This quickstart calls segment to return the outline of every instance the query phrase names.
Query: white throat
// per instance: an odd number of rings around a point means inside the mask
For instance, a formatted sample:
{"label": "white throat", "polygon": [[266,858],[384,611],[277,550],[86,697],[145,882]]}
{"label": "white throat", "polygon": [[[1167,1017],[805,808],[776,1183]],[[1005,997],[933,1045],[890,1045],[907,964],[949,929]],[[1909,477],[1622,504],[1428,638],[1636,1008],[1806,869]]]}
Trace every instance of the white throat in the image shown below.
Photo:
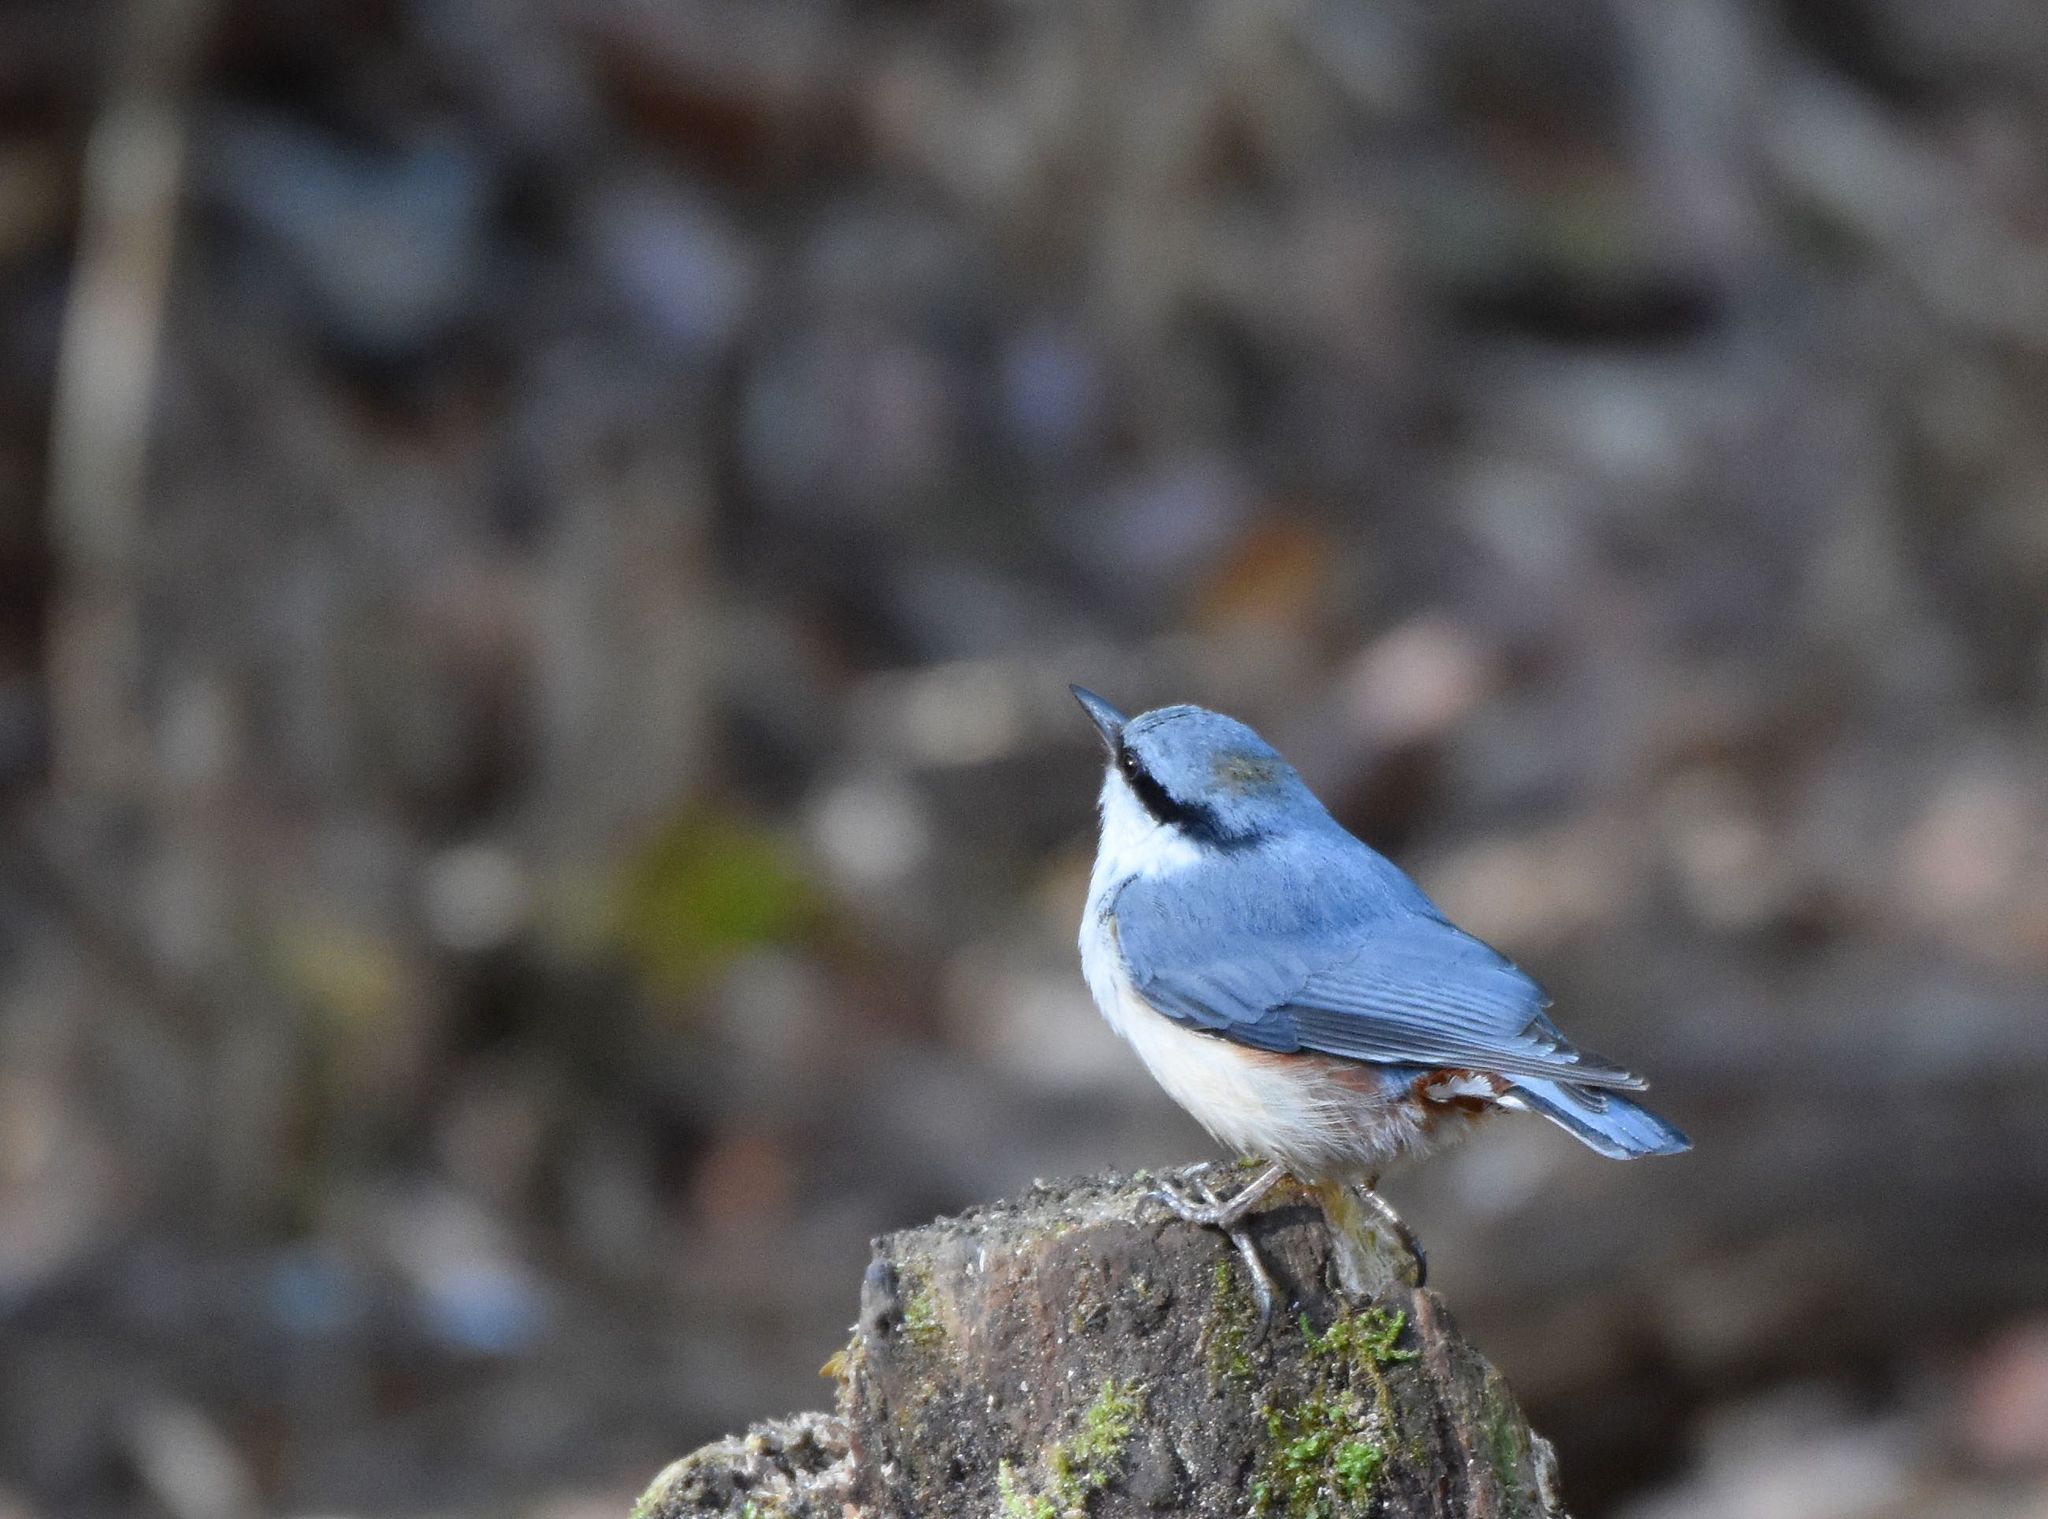
{"label": "white throat", "polygon": [[1099,847],[1090,883],[1088,914],[1092,917],[1115,888],[1134,876],[1154,877],[1169,874],[1199,863],[1203,853],[1180,827],[1153,819],[1114,765],[1107,772],[1100,798],[1101,825]]}
{"label": "white throat", "polygon": [[1118,1032],[1129,1039],[1138,1026],[1156,1021],[1162,1028],[1170,1026],[1152,1014],[1138,1020],[1115,930],[1107,916],[1118,890],[1133,878],[1170,874],[1199,863],[1201,850],[1177,827],[1159,822],[1150,815],[1113,764],[1108,770],[1100,799],[1101,829],[1099,846],[1080,927],[1079,948],[1084,974],[1099,1009]]}

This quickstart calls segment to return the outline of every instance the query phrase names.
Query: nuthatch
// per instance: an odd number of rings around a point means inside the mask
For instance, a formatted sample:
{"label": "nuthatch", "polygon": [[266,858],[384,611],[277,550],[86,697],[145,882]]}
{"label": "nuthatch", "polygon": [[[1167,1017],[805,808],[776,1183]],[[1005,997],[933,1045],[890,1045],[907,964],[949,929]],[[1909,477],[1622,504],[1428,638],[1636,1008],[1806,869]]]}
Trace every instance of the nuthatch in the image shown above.
{"label": "nuthatch", "polygon": [[1098,1008],[1164,1088],[1223,1146],[1268,1164],[1227,1201],[1206,1186],[1157,1194],[1183,1218],[1227,1231],[1248,1267],[1264,1324],[1272,1315],[1273,1283],[1241,1223],[1261,1197],[1290,1174],[1316,1194],[1330,1223],[1346,1290],[1369,1292],[1363,1205],[1401,1237],[1419,1286],[1424,1262],[1412,1235],[1373,1189],[1384,1166],[1450,1140],[1500,1108],[1538,1113],[1604,1156],[1630,1158],[1688,1150],[1682,1133],[1623,1094],[1646,1086],[1639,1076],[1571,1046],[1545,1014],[1545,992],[1510,961],[1453,925],[1398,867],[1346,831],[1310,792],[1296,771],[1246,724],[1191,704],[1165,707],[1128,719],[1090,691],[1072,688],[1109,749],[1100,839],[1078,942],[1085,975]]}

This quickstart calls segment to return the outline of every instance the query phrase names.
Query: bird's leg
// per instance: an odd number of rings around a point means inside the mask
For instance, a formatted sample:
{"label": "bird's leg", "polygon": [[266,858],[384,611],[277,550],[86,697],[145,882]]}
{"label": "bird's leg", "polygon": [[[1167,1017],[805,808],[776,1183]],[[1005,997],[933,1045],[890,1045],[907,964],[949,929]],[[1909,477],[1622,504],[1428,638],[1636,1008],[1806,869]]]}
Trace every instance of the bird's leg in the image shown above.
{"label": "bird's leg", "polygon": [[1370,1177],[1362,1183],[1359,1190],[1363,1200],[1394,1233],[1410,1259],[1412,1270],[1406,1274],[1412,1287],[1421,1288],[1427,1281],[1427,1257],[1419,1239],[1391,1205],[1377,1190],[1377,1177]]}
{"label": "bird's leg", "polygon": [[[1317,1182],[1313,1187],[1331,1232],[1333,1259],[1340,1287],[1352,1298],[1369,1302],[1399,1283],[1420,1287],[1425,1270],[1423,1255],[1413,1234],[1369,1184],[1357,1188],[1340,1180]],[[1398,1238],[1407,1261],[1399,1267],[1378,1247],[1375,1220]]]}
{"label": "bird's leg", "polygon": [[1342,1181],[1318,1181],[1312,1185],[1330,1231],[1333,1260],[1340,1288],[1354,1300],[1372,1300],[1389,1285],[1382,1260],[1374,1249],[1372,1232],[1366,1224],[1358,1194]]}
{"label": "bird's leg", "polygon": [[1246,1268],[1259,1319],[1251,1343],[1258,1344],[1269,1330],[1277,1302],[1277,1292],[1269,1270],[1243,1222],[1250,1212],[1287,1174],[1283,1165],[1270,1164],[1227,1200],[1219,1198],[1205,1180],[1195,1182],[1189,1194],[1170,1181],[1148,1194],[1185,1221],[1224,1232]]}

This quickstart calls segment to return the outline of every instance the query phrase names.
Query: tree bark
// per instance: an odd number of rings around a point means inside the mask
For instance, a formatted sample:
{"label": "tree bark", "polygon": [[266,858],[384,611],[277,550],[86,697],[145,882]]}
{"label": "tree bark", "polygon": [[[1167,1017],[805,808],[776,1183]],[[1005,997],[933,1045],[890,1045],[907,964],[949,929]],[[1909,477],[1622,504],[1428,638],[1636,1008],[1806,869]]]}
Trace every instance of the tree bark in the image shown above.
{"label": "tree bark", "polygon": [[[664,1471],[637,1506],[634,1519],[694,1519],[698,1516],[900,1519],[1003,1515],[1015,1519],[1158,1514],[1326,1519],[1355,1514],[1463,1519],[1553,1519],[1561,1514],[1550,1447],[1530,1430],[1499,1374],[1459,1335],[1435,1294],[1390,1284],[1372,1304],[1351,1303],[1334,1287],[1329,1234],[1314,1203],[1284,1186],[1248,1222],[1287,1302],[1263,1342],[1242,1266],[1220,1234],[1180,1222],[1149,1196],[1144,1175],[1058,1185],[876,1241],[852,1341],[838,1359],[839,1412],[771,1423],[688,1456]],[[1390,1242],[1377,1255],[1391,1281],[1397,1265]]]}

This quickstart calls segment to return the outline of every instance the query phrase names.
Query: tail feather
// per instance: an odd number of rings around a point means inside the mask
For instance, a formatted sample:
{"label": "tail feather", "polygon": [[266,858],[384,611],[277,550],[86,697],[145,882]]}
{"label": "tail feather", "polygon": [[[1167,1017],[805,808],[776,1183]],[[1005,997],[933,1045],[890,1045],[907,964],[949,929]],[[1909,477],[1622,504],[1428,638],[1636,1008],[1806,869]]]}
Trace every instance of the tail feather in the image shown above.
{"label": "tail feather", "polygon": [[1544,1116],[1602,1155],[1619,1159],[1678,1153],[1691,1149],[1691,1142],[1681,1131],[1630,1099],[1615,1092],[1551,1080],[1521,1079],[1515,1081],[1502,1101]]}

